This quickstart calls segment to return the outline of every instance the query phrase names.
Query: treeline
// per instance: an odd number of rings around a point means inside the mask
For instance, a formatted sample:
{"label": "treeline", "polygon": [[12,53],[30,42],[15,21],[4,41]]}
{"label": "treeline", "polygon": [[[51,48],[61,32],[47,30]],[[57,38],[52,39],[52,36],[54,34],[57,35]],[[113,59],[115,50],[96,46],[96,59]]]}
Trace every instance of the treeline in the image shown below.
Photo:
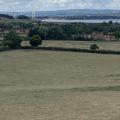
{"label": "treeline", "polygon": [[38,35],[40,35],[43,40],[62,40],[60,39],[65,40],[90,40],[84,38],[84,34],[91,34],[95,32],[101,32],[105,34],[114,35],[117,37],[115,38],[120,38],[120,24],[118,23],[112,23],[112,21],[108,22],[110,23],[101,23],[95,24],[79,23],[62,24],[48,23],[38,23],[37,27],[34,28],[30,30],[29,37],[30,37],[35,34]]}
{"label": "treeline", "polygon": [[[114,36],[119,39],[120,37],[120,24],[118,23],[114,23],[111,21],[108,23],[75,23],[47,23],[38,21],[32,22],[33,21],[23,22],[16,22],[12,21],[14,22],[0,22],[0,30],[1,32],[14,30],[18,30],[25,29],[30,30],[29,35],[27,36],[32,37],[34,35],[38,35],[40,36],[42,40],[82,40],[80,41],[85,40],[90,40],[92,39],[85,38],[84,35],[88,34],[86,35],[92,34],[96,32],[101,33],[101,32],[106,35],[109,35]],[[22,16],[20,17],[24,17],[26,16]]]}
{"label": "treeline", "polygon": [[8,30],[21,29],[19,28],[24,29],[32,29],[34,26],[32,22],[25,22],[27,23],[23,22],[13,22],[15,21],[11,22],[6,22],[2,21],[1,23],[0,21],[0,29],[5,30],[3,31],[7,30],[10,31]]}
{"label": "treeline", "polygon": [[[0,17],[10,19],[15,19],[15,17],[11,16],[13,15],[4,14],[0,14]],[[31,19],[27,16],[24,15],[20,15],[16,17],[16,19]]]}
{"label": "treeline", "polygon": [[14,19],[14,17],[10,15],[6,14],[0,14],[0,17],[11,19]]}
{"label": "treeline", "polygon": [[34,35],[31,37],[27,37],[23,39],[23,37],[21,37],[14,31],[10,31],[4,38],[1,42],[0,45],[1,46],[4,48],[7,47],[11,49],[18,49],[22,47],[21,44],[22,41],[27,41],[25,40],[29,41],[29,42],[31,46],[36,48],[40,45],[42,44],[42,40],[40,36],[38,35]]}

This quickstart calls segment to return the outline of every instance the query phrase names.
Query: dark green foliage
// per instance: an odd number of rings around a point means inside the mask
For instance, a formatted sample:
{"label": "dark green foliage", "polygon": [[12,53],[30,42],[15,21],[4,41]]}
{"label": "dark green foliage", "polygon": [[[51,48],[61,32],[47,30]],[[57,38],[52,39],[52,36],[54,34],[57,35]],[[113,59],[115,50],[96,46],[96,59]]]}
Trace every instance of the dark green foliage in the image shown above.
{"label": "dark green foliage", "polygon": [[41,36],[42,40],[81,40],[82,41],[87,40],[94,40],[91,38],[86,38],[85,39],[84,34],[91,34],[95,32],[97,33],[101,33],[101,32],[106,35],[114,35],[118,38],[120,38],[120,24],[118,23],[110,23],[112,22],[107,23],[103,22],[105,23],[69,23],[65,24],[63,23],[59,24],[51,23],[42,23],[38,24],[38,28],[31,29],[29,35],[29,37],[32,37],[33,35],[37,35]]}
{"label": "dark green foliage", "polygon": [[9,19],[14,19],[14,17],[10,15],[4,14],[0,14],[0,18],[1,17]]}
{"label": "dark green foliage", "polygon": [[92,44],[90,47],[91,50],[99,50],[99,46],[96,44]]}
{"label": "dark green foliage", "polygon": [[12,31],[6,35],[3,41],[3,43],[4,45],[10,47],[8,48],[17,49],[21,47],[21,41],[22,41],[20,37],[21,36],[19,36],[13,31]]}
{"label": "dark green foliage", "polygon": [[47,35],[48,33],[47,37],[50,39],[54,39],[53,38],[56,40],[64,39],[64,33],[63,29],[60,28],[62,27],[55,26],[51,26],[51,28],[49,28]]}
{"label": "dark green foliage", "polygon": [[39,35],[35,35],[31,37],[33,38],[30,39],[30,42],[31,46],[36,47],[37,47],[42,44],[42,41]]}
{"label": "dark green foliage", "polygon": [[19,22],[18,25],[21,29],[32,29],[33,28],[33,24],[31,23],[27,23]]}
{"label": "dark green foliage", "polygon": [[15,22],[11,23],[0,23],[1,32],[5,33],[6,30],[13,30],[17,28],[18,29],[25,29],[30,30],[28,37],[31,37],[35,35],[39,35],[40,36],[42,40],[72,40],[87,41],[91,41],[95,39],[85,37],[85,35],[96,33],[103,33],[105,35],[117,36],[116,37],[119,41],[120,35],[120,24],[118,23],[111,23],[113,22],[105,23],[107,22],[101,23],[47,23],[39,22],[35,24],[31,22],[26,23],[22,22]]}
{"label": "dark green foliage", "polygon": [[48,36],[46,35],[48,35],[48,31],[49,29],[45,26],[40,26],[39,29],[39,35],[40,35],[42,40],[46,40]]}
{"label": "dark green foliage", "polygon": [[33,28],[35,29],[31,29],[28,35],[28,37],[33,37],[35,35],[39,35],[40,37],[40,33],[39,28]]}
{"label": "dark green foliage", "polygon": [[17,19],[29,19],[29,17],[24,15],[21,15],[17,16]]}

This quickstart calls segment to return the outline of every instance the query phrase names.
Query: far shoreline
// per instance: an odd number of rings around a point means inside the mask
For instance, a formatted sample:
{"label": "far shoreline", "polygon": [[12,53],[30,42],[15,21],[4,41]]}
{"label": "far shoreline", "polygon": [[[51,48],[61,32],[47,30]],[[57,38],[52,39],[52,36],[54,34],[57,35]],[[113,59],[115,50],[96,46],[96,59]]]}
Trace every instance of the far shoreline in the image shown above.
{"label": "far shoreline", "polygon": [[87,19],[83,20],[77,19],[73,20],[67,19],[63,19],[53,18],[50,18],[41,20],[42,22],[46,22],[50,23],[48,22],[53,23],[101,23],[106,22],[107,23],[111,21],[114,23],[120,23],[120,19]]}

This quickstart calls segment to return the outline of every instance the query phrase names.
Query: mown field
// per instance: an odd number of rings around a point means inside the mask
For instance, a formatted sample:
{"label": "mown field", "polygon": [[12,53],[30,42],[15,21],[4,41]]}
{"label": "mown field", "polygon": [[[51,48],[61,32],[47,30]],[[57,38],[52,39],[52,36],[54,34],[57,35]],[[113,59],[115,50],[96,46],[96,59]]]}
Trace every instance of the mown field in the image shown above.
{"label": "mown field", "polygon": [[47,46],[58,47],[63,47],[72,48],[76,48],[89,49],[91,44],[95,44],[99,45],[100,49],[105,50],[120,50],[120,42],[112,42],[98,41],[64,41],[60,40],[62,41],[45,41],[43,42],[43,46]]}
{"label": "mown field", "polygon": [[120,56],[114,55],[107,55],[87,54],[68,52],[55,52],[35,50],[18,50],[16,51],[9,51],[0,53],[0,120],[120,120],[120,65]]}

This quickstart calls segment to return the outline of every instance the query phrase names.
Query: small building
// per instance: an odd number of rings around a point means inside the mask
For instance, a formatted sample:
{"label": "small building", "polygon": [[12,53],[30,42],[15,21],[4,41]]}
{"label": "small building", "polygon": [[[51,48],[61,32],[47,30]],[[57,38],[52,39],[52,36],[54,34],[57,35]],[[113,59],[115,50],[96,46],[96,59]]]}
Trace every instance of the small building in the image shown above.
{"label": "small building", "polygon": [[18,34],[28,34],[29,32],[29,30],[23,29],[17,29],[14,31]]}
{"label": "small building", "polygon": [[113,35],[105,35],[101,32],[102,33],[98,33],[86,34],[85,33],[84,38],[86,38],[99,41],[117,41],[118,39]]}

